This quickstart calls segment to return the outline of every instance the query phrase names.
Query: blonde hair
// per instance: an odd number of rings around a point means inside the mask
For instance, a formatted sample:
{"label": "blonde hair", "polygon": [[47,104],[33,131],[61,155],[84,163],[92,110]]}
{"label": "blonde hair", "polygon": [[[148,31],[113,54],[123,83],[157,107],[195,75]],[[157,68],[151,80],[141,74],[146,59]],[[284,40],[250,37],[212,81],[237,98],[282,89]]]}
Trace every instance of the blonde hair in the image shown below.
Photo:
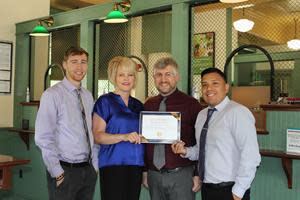
{"label": "blonde hair", "polygon": [[137,78],[137,73],[136,69],[137,63],[133,60],[131,58],[120,56],[116,56],[109,61],[107,73],[108,73],[108,78],[110,82],[114,85],[115,85],[116,81],[117,73],[119,69],[133,73],[135,78],[135,82],[134,85],[136,84]]}

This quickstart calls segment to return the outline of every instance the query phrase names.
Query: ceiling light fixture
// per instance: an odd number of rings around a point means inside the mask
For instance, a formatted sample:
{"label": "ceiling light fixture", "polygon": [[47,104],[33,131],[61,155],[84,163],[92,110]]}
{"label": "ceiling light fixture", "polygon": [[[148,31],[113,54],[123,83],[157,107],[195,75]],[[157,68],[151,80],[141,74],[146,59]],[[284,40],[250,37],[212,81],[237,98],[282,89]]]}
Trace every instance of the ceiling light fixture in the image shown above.
{"label": "ceiling light fixture", "polygon": [[49,27],[53,25],[54,21],[53,17],[50,16],[50,17],[43,19],[39,20],[38,25],[34,27],[34,28],[30,34],[30,36],[48,36],[49,34],[48,30],[43,26],[43,22],[44,23]]}
{"label": "ceiling light fixture", "polygon": [[[247,32],[253,29],[254,25],[254,22],[248,19],[244,18],[242,19],[240,19],[234,22],[233,25],[235,29],[236,30],[240,32]],[[243,9],[243,18],[244,16],[244,7]]]}
{"label": "ceiling light fixture", "polygon": [[254,6],[254,4],[243,4],[245,5],[241,5],[233,7],[233,9],[240,9],[245,8],[249,8]]}
{"label": "ceiling light fixture", "polygon": [[[130,0],[123,0],[122,2],[118,2],[114,3],[113,10],[107,15],[105,20],[103,21],[106,23],[123,23],[128,21],[128,20],[124,15],[122,12],[124,12],[125,12],[129,11],[131,7],[131,3]],[[119,11],[118,5],[119,6],[120,6],[122,11]]]}
{"label": "ceiling light fixture", "polygon": [[220,0],[220,2],[225,3],[239,3],[249,1],[247,0]]}
{"label": "ceiling light fixture", "polygon": [[294,31],[295,31],[294,34],[294,38],[291,40],[290,40],[287,42],[288,48],[295,50],[299,50],[300,48],[300,40],[298,39],[297,38],[297,19],[294,19],[294,26],[295,24]]}

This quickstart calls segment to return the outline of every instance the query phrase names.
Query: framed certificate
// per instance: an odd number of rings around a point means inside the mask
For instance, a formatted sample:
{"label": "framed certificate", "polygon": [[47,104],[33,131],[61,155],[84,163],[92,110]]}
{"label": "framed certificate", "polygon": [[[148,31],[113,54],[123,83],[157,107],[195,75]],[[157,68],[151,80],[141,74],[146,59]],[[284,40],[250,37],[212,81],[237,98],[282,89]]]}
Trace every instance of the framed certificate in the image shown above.
{"label": "framed certificate", "polygon": [[142,111],[140,114],[140,125],[139,127],[140,133],[147,141],[147,143],[159,143],[170,144],[177,140],[180,140],[181,112],[169,112],[149,111]]}
{"label": "framed certificate", "polygon": [[286,151],[287,153],[296,154],[300,154],[300,129],[288,128],[287,131],[287,136]]}

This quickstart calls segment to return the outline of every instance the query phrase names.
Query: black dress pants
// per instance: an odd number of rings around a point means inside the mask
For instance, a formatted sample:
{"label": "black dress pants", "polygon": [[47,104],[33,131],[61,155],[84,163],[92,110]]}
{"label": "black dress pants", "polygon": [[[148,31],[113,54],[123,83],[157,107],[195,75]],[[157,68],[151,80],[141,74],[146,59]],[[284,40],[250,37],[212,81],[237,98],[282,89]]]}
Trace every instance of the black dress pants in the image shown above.
{"label": "black dress pants", "polygon": [[49,200],[92,200],[94,194],[95,186],[97,179],[97,174],[93,166],[89,165],[81,167],[70,167],[62,165],[64,172],[64,181],[58,186],[56,186],[56,179],[51,177],[47,171],[47,177],[49,197]]}
{"label": "black dress pants", "polygon": [[128,166],[125,165],[121,166],[114,166],[104,167],[100,169],[100,182],[101,200],[139,200],[140,193],[141,189],[143,167],[137,166]]}
{"label": "black dress pants", "polygon": [[[202,200],[233,200],[232,191],[232,189],[233,185],[226,186],[222,187],[218,187],[204,183],[202,186],[201,192]],[[250,200],[250,189],[248,189],[245,193],[242,199],[243,200]]]}

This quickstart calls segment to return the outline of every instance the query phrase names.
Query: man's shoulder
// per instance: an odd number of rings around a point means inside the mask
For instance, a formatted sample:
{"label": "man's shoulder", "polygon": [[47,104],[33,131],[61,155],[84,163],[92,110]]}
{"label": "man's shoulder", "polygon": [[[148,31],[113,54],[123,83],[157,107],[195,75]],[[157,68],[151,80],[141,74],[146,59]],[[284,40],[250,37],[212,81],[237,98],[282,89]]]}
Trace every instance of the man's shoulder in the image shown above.
{"label": "man's shoulder", "polygon": [[250,114],[251,112],[247,107],[233,100],[230,100],[228,108],[232,113],[245,113]]}
{"label": "man's shoulder", "polygon": [[187,100],[193,102],[195,102],[200,103],[195,98],[179,90],[178,90],[176,95],[174,96],[177,98],[184,99],[182,100]]}
{"label": "man's shoulder", "polygon": [[152,96],[147,98],[145,102],[145,104],[149,104],[158,102],[159,100],[159,95],[155,96]]}
{"label": "man's shoulder", "polygon": [[63,86],[62,82],[60,82],[46,89],[43,94],[49,95],[53,95],[58,94],[63,92]]}

